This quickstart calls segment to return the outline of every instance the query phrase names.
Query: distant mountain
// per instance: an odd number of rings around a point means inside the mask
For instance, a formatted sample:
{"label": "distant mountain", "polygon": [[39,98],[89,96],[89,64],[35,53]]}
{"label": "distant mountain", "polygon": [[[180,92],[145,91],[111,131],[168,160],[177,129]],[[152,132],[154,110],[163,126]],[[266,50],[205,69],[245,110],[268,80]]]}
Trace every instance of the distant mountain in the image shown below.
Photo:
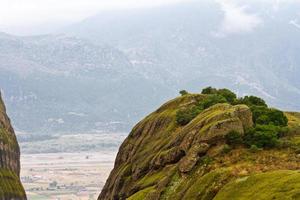
{"label": "distant mountain", "polygon": [[10,114],[17,129],[23,131],[44,133],[61,131],[65,132],[69,131],[114,130],[124,130],[129,125],[146,110],[148,105],[149,109],[164,97],[155,92],[158,88],[168,95],[168,91],[163,86],[147,79],[139,73],[129,61],[126,55],[117,49],[103,45],[95,45],[90,42],[81,39],[60,35],[52,36],[18,37],[1,34],[0,39],[0,84],[4,94]]}
{"label": "distant mountain", "polygon": [[262,96],[272,105],[288,110],[300,110],[300,78],[300,60],[298,54],[300,47],[300,18],[299,13],[300,3],[295,1],[211,1],[191,1],[163,7],[149,9],[112,12],[105,12],[87,19],[64,30],[64,32],[88,39],[93,42],[106,43],[120,50],[128,57],[131,64],[139,69],[149,79],[169,85],[177,90],[181,88],[196,91],[203,86],[212,85],[220,87],[228,87],[234,90],[240,95],[250,93]]}
{"label": "distant mountain", "polygon": [[231,88],[239,95],[253,94],[264,97],[270,105],[286,110],[300,110],[300,66],[300,59],[298,55],[300,48],[300,17],[298,13],[300,4],[295,1],[276,1],[277,3],[254,1],[205,1],[187,1],[183,3],[146,9],[104,12],[61,30],[62,35],[47,35],[27,37],[17,37],[0,33],[0,85],[3,90],[9,113],[17,130],[32,132],[86,131],[95,129],[126,130],[147,113],[166,100],[175,96],[179,90],[184,89],[194,92],[208,85]]}

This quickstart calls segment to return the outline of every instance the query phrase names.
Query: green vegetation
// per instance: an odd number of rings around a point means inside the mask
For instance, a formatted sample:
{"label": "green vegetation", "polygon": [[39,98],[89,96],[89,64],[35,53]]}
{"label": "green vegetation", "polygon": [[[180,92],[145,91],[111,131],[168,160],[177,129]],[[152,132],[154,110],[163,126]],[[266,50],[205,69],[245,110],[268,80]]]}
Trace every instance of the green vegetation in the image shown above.
{"label": "green vegetation", "polygon": [[[300,168],[299,158],[300,146],[300,116],[296,113],[287,113],[268,107],[263,99],[253,96],[248,96],[238,99],[234,93],[226,89],[217,89],[211,87],[203,89],[202,94],[185,94],[173,100],[169,101],[136,125],[121,147],[116,162],[115,167],[103,192],[100,199],[111,199],[117,196],[126,198],[131,200],[142,199],[148,200],[153,199],[169,200],[194,199],[210,200],[221,199],[259,199],[299,199],[299,177],[294,172]],[[285,176],[295,178],[281,180]],[[268,177],[275,175],[274,179]],[[290,132],[292,126],[293,133]]]}
{"label": "green vegetation", "polygon": [[17,143],[16,139],[8,132],[9,131],[3,128],[0,128],[0,141],[1,141],[5,144],[9,146],[9,148],[16,149],[18,144]]}
{"label": "green vegetation", "polygon": [[238,145],[243,143],[243,139],[241,135],[241,134],[236,131],[230,131],[226,136],[225,135],[226,143],[233,146]]}
{"label": "green vegetation", "polygon": [[139,191],[128,198],[126,199],[129,200],[142,200],[146,199],[147,195],[152,192],[155,191],[155,187],[151,186],[153,187],[149,187]]}
{"label": "green vegetation", "polygon": [[204,88],[201,93],[203,94],[216,95],[220,96],[226,99],[225,100],[225,101],[232,104],[235,102],[237,97],[236,94],[229,90],[224,88],[225,89],[218,89],[210,87],[206,87],[208,88]]}
{"label": "green vegetation", "polygon": [[[195,105],[193,107],[189,107],[181,109],[177,112],[176,120],[179,125],[186,125],[200,113],[204,110],[216,104],[221,103],[228,103],[233,105],[237,101],[236,97],[237,98],[236,94],[231,91],[227,89],[218,89],[210,87],[209,87],[202,89],[202,94],[206,95],[205,98],[200,101]],[[187,93],[180,91],[181,96],[182,95],[186,95]]]}
{"label": "green vegetation", "polygon": [[230,174],[228,170],[226,169],[220,169],[222,170],[217,170],[210,172],[205,175],[201,177],[197,177],[196,176],[195,181],[187,191],[182,199],[187,200],[197,199],[204,200],[209,200],[213,199],[216,194],[216,193],[221,186],[222,188],[222,182],[228,181],[228,178],[230,181]]}
{"label": "green vegetation", "polygon": [[202,109],[196,106],[193,106],[193,107],[181,109],[176,112],[176,121],[179,125],[183,125],[182,126],[187,124],[199,114],[202,110]]}
{"label": "green vegetation", "polygon": [[215,94],[214,94],[207,96],[208,97],[203,100],[204,101],[199,102],[197,107],[202,110],[206,109],[218,103],[224,103],[228,102],[225,97],[224,97],[221,95]]}
{"label": "green vegetation", "polygon": [[0,149],[0,199],[26,199],[25,192],[21,183],[18,175],[19,171],[19,149],[17,141],[13,131],[11,128],[10,121],[6,114],[5,107],[0,94],[0,144],[1,142]]}
{"label": "green vegetation", "polygon": [[176,120],[177,124],[183,126],[187,124],[191,121],[197,116],[204,110],[216,104],[221,103],[228,103],[234,105],[240,104],[244,104],[251,108],[253,118],[254,126],[246,130],[245,136],[243,139],[240,134],[236,132],[229,132],[226,138],[227,144],[234,146],[238,145],[243,143],[250,147],[254,145],[258,148],[269,148],[276,147],[279,143],[279,138],[286,135],[288,131],[287,127],[288,123],[288,120],[285,114],[281,111],[273,108],[269,108],[264,100],[258,97],[254,96],[246,96],[241,98],[237,98],[236,94],[231,91],[227,89],[219,89],[208,87],[203,89],[201,93],[205,95],[205,98],[200,101],[195,105],[191,107],[186,107],[181,109],[177,111],[176,116]]}
{"label": "green vegetation", "polygon": [[184,108],[177,111],[176,116],[176,120],[179,125],[185,125],[189,123],[192,120],[200,113],[204,110],[218,103],[225,103],[227,102],[225,98],[223,96],[215,94],[211,94],[213,95],[208,95],[207,97],[200,101],[195,105],[191,107]]}
{"label": "green vegetation", "polygon": [[1,169],[0,167],[0,198],[2,197],[6,199],[11,198],[18,197],[22,199],[25,197],[25,193],[23,188],[17,175],[12,172],[12,171],[5,169]]}
{"label": "green vegetation", "polygon": [[291,135],[300,135],[300,113],[294,112],[286,112],[285,114],[288,119],[288,121],[289,131]]}
{"label": "green vegetation", "polygon": [[247,130],[245,134],[244,139],[245,144],[249,146],[249,147],[253,145],[257,146],[259,148],[265,148],[263,147],[269,148],[276,147],[279,143],[279,137],[285,130],[286,129],[277,126],[271,125],[256,125],[256,126]]}
{"label": "green vegetation", "polygon": [[235,101],[236,104],[244,104],[250,106],[248,107],[255,106],[260,106],[267,107],[267,106],[266,102],[262,99],[258,97],[254,96],[245,96],[245,97],[237,99]]}
{"label": "green vegetation", "polygon": [[251,199],[260,200],[272,200],[276,199],[281,200],[295,200],[300,199],[300,173],[296,171],[290,171],[286,170],[284,171],[276,171],[254,175],[248,177],[240,178],[229,183],[224,186],[216,196],[213,200],[222,200],[226,199],[235,200],[247,200]]}
{"label": "green vegetation", "polygon": [[181,90],[179,93],[181,94],[181,96],[187,95],[189,93],[185,90]]}
{"label": "green vegetation", "polygon": [[255,124],[266,125],[285,126],[287,126],[288,120],[287,118],[282,111],[281,111],[263,106],[250,106],[251,110],[253,114],[253,120]]}
{"label": "green vegetation", "polygon": [[252,153],[255,153],[259,151],[260,150],[262,150],[262,148],[259,148],[255,145],[251,145],[250,148],[249,148]]}
{"label": "green vegetation", "polygon": [[164,170],[154,172],[151,174],[149,174],[143,177],[137,184],[140,188],[144,188],[155,185],[157,183],[163,179],[166,175],[169,169],[170,170],[173,170],[168,168],[167,168],[168,170]]}

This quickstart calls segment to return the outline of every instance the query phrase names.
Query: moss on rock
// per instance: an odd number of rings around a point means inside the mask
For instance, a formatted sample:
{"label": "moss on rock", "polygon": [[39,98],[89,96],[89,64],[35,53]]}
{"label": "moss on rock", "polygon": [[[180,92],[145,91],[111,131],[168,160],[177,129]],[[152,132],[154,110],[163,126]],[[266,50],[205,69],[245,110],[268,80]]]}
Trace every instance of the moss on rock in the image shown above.
{"label": "moss on rock", "polygon": [[0,94],[0,199],[3,200],[13,199],[18,200],[25,200],[26,198],[25,192],[19,178],[20,168],[20,152],[18,143],[13,129],[10,123],[10,120],[7,115],[5,107]]}
{"label": "moss on rock", "polygon": [[275,171],[253,175],[237,179],[225,185],[221,191],[217,194],[214,200],[222,200],[226,199],[235,200],[247,200],[251,199],[260,200],[276,200],[274,199],[283,200],[295,200],[300,199],[300,171],[287,171]]}
{"label": "moss on rock", "polygon": [[[129,200],[149,199],[153,200],[160,199],[180,200],[185,199],[200,199],[204,200],[223,199],[230,199],[232,198],[222,198],[228,190],[229,197],[235,180],[243,180],[248,176],[250,181],[252,176],[268,176],[263,173],[280,170],[290,170],[283,172],[294,174],[300,167],[299,158],[291,148],[282,149],[262,150],[255,153],[241,145],[237,145],[229,151],[225,152],[227,134],[233,132],[243,137],[245,130],[254,126],[252,119],[252,113],[249,107],[245,105],[231,105],[227,103],[216,104],[202,111],[185,125],[179,125],[176,121],[176,114],[178,110],[192,108],[208,97],[204,94],[186,94],[167,102],[136,125],[121,146],[116,159],[115,165],[98,199],[104,200],[131,199]],[[298,187],[300,179],[293,179],[294,181],[286,181],[287,188]],[[277,193],[279,198],[282,194]],[[238,197],[240,192],[236,191]],[[293,193],[291,197],[297,195]]]}

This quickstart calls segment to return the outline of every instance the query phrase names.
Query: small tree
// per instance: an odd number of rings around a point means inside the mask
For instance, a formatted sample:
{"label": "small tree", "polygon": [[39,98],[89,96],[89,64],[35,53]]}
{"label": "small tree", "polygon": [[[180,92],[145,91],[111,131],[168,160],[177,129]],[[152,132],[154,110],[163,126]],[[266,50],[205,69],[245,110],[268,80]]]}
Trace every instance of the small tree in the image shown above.
{"label": "small tree", "polygon": [[288,120],[287,118],[282,111],[275,109],[269,108],[262,106],[251,106],[251,110],[253,114],[253,120],[255,124],[267,125],[270,124],[277,126],[287,126]]}
{"label": "small tree", "polygon": [[267,106],[266,102],[262,99],[258,97],[254,96],[246,96],[244,97],[239,99],[239,103],[241,104],[245,104],[249,106],[260,106],[267,107]]}
{"label": "small tree", "polygon": [[199,107],[202,109],[206,109],[218,103],[226,103],[227,101],[223,96],[215,94],[211,95],[210,94],[207,98],[200,102],[199,103]]}
{"label": "small tree", "polygon": [[235,102],[237,97],[235,93],[227,89],[219,89],[217,92],[217,94],[223,96],[228,102],[232,104],[233,103]]}
{"label": "small tree", "polygon": [[176,114],[176,121],[179,125],[183,126],[187,124],[192,120],[202,111],[199,107],[195,106],[194,106],[190,108],[186,108],[178,110]]}
{"label": "small tree", "polygon": [[279,142],[279,135],[281,130],[277,127],[272,125],[257,125],[256,127],[248,129],[245,134],[244,139],[245,144],[249,146],[250,147],[253,145],[257,146],[259,148],[271,148],[277,146]]}
{"label": "small tree", "polygon": [[207,87],[201,90],[203,91],[200,93],[205,94],[216,94],[217,90],[216,88],[212,88],[211,86]]}
{"label": "small tree", "polygon": [[231,131],[225,136],[226,142],[227,144],[235,146],[236,145],[242,144],[243,143],[243,139],[241,135],[241,134],[236,131]]}
{"label": "small tree", "polygon": [[189,93],[185,90],[181,90],[179,93],[181,94],[181,96],[187,95]]}

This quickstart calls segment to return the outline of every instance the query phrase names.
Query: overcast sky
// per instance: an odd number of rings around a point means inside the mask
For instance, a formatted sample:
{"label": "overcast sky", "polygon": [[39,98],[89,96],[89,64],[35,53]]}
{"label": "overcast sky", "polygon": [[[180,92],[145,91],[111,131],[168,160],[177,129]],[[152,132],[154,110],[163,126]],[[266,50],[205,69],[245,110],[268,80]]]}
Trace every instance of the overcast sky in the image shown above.
{"label": "overcast sky", "polygon": [[[162,5],[190,1],[188,0],[0,0],[0,31],[17,35],[25,35],[49,33],[54,32],[67,25],[80,21],[101,11],[117,10],[146,7],[153,7]],[[229,34],[241,32],[248,32],[263,24],[263,22],[256,13],[247,13],[245,9],[248,3],[246,0],[214,0],[216,2],[220,4],[220,8],[224,13],[224,19],[219,30],[215,34],[218,36],[223,36]],[[281,3],[294,2],[300,2],[300,0],[251,0],[250,2],[267,2],[276,9],[281,6]],[[289,22],[299,28],[300,26],[298,20],[293,20]],[[236,4],[240,1],[244,4]]]}
{"label": "overcast sky", "polygon": [[179,2],[185,0],[0,0],[0,31],[8,32],[16,34],[24,28],[26,33],[26,28],[37,26],[42,26],[47,23],[48,27],[62,25],[68,23],[73,23],[95,14],[96,13],[105,10],[110,10],[134,8],[145,7],[150,7]]}

